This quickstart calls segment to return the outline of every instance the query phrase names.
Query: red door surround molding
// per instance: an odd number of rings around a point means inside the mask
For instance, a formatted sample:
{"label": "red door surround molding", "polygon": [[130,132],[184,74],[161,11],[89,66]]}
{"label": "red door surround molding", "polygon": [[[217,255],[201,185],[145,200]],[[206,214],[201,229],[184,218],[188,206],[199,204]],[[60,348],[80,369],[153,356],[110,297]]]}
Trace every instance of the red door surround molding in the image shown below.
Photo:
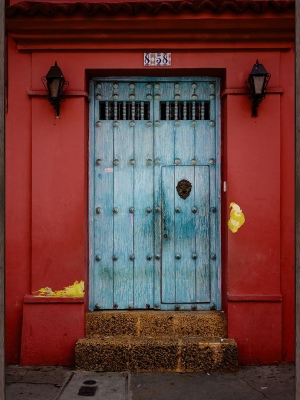
{"label": "red door surround molding", "polygon": [[[98,3],[72,3],[64,4],[24,2],[9,6],[7,14],[8,44],[8,98],[6,160],[7,186],[6,268],[7,362],[18,363],[29,364],[73,364],[75,340],[84,335],[84,312],[87,306],[86,298],[46,299],[35,297],[33,292],[45,287],[60,290],[78,280],[84,280],[86,297],[88,293],[87,195],[88,191],[88,81],[91,76],[158,76],[162,75],[183,76],[214,75],[222,78],[222,180],[227,182],[227,192],[222,194],[223,307],[228,316],[228,334],[238,342],[241,364],[293,361],[294,353],[294,93],[294,1],[200,1],[194,2],[162,2]],[[70,85],[61,108],[61,119],[55,119],[53,109],[45,98],[41,79],[54,61],[58,62]],[[252,118],[251,109],[244,83],[257,57],[272,74],[266,100],[259,106],[257,118]],[[143,67],[143,52],[147,50],[172,50],[172,66],[163,70]],[[240,204],[247,221],[235,235],[227,229],[229,202]],[[16,208],[16,199],[23,199]]]}

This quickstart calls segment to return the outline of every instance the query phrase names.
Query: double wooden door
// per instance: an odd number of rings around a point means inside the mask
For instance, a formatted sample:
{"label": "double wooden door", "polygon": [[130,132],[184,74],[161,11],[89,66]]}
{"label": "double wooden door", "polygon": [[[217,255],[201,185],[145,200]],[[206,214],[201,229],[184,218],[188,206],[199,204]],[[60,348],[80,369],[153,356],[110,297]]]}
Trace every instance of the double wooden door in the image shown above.
{"label": "double wooden door", "polygon": [[90,256],[89,287],[90,309],[220,309],[221,273],[220,238],[220,155],[219,124],[219,82],[216,78],[137,79],[115,79],[110,80],[93,79],[90,83],[91,104],[90,111],[90,175],[89,179],[90,229]]}

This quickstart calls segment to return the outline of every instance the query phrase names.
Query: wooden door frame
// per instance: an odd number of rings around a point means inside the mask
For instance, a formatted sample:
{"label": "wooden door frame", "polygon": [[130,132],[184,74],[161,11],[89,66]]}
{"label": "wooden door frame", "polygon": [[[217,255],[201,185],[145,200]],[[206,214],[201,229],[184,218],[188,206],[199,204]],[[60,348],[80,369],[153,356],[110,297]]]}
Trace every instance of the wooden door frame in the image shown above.
{"label": "wooden door frame", "polygon": [[152,77],[147,76],[141,77],[130,76],[94,77],[89,80],[89,94],[90,98],[89,113],[89,153],[88,180],[89,232],[89,253],[88,272],[89,278],[88,309],[94,312],[93,268],[94,262],[94,211],[95,207],[94,200],[94,162],[93,164],[94,156],[95,124],[95,84],[98,82],[109,82],[113,81],[120,82],[128,81],[137,82],[165,82],[178,80],[187,82],[196,80],[206,82],[215,82],[216,86],[216,108],[215,112],[216,146],[216,160],[218,160],[218,167],[216,171],[216,180],[219,184],[216,187],[217,211],[215,215],[217,220],[216,225],[218,228],[218,238],[216,248],[216,255],[218,262],[216,269],[217,273],[216,280],[218,287],[215,303],[216,309],[221,310],[222,306],[222,240],[221,233],[222,229],[221,210],[222,203],[221,194],[221,169],[222,165],[221,154],[221,108],[220,83],[221,79],[218,77],[196,76],[182,76],[178,77]]}
{"label": "wooden door frame", "polygon": [[295,375],[295,399],[300,399],[300,6],[299,1],[295,1],[296,12],[295,15],[295,33],[296,37],[295,44],[295,95],[296,99],[295,104],[295,290],[296,296],[295,298],[296,302],[295,313],[295,364],[296,368]]}
{"label": "wooden door frame", "polygon": [[0,398],[4,400],[5,398],[5,111],[5,46],[6,34],[5,21],[5,0],[0,0],[0,355]]}

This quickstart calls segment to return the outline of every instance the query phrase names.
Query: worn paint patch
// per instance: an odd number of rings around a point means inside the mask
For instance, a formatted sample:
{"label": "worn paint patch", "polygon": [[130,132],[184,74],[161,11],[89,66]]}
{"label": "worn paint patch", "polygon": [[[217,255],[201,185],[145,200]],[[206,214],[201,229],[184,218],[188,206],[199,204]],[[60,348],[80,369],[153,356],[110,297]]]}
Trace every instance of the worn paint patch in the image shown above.
{"label": "worn paint patch", "polygon": [[130,215],[131,224],[132,228],[134,223],[133,219],[133,215],[132,214],[128,214]]}
{"label": "worn paint patch", "polygon": [[84,295],[84,281],[75,281],[74,284],[64,288],[64,290],[52,291],[52,289],[48,287],[42,288],[37,291],[33,292],[36,297],[83,297]]}
{"label": "worn paint patch", "polygon": [[231,202],[233,203],[230,203],[230,208],[232,208],[231,212],[230,213],[230,218],[228,222],[228,226],[230,230],[234,233],[236,233],[241,226],[245,223],[245,217],[242,211],[239,206],[235,203]]}

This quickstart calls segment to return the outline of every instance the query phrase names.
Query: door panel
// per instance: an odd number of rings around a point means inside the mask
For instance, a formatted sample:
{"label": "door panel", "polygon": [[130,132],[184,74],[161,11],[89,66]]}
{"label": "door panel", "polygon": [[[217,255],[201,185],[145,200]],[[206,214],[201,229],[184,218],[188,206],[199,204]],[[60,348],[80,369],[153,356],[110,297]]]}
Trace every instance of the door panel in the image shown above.
{"label": "door panel", "polygon": [[162,258],[161,262],[162,298],[163,303],[176,303],[176,280],[175,259],[175,226],[174,211],[175,199],[174,184],[175,166],[163,167],[161,174],[162,178],[161,191],[161,202],[162,224]]}
{"label": "door panel", "polygon": [[[136,308],[175,309],[208,309],[212,307],[220,308],[220,219],[219,106],[219,81],[213,78],[159,78],[155,79],[129,78],[111,80],[107,79],[97,80],[91,86],[91,115],[94,120],[90,137],[90,206],[90,288],[93,298],[90,302],[92,309],[129,309]],[[177,187],[180,181],[191,182],[189,196],[180,196]]]}
{"label": "door panel", "polygon": [[[153,195],[153,127],[148,125],[143,116],[143,120],[138,120],[135,122],[134,135],[134,157],[135,161],[134,172],[134,250],[135,259],[134,262],[134,304],[135,308],[143,308],[148,307],[153,308],[153,270],[154,258],[153,254],[154,238],[154,234],[153,230],[154,226]],[[144,100],[149,93],[153,97],[153,86],[151,83],[146,90],[145,84],[135,84],[136,92],[136,98]],[[152,119],[153,110],[152,106],[150,117]]]}
{"label": "door panel", "polygon": [[[108,246],[108,243],[112,244],[114,242],[113,227],[113,215],[112,211],[114,202],[113,187],[114,189],[113,160],[113,129],[110,121],[103,121],[101,127],[95,127],[95,158],[93,167],[95,171],[95,205],[101,209],[99,215],[93,210],[95,229],[94,241],[95,245],[93,263],[94,261],[94,279],[92,283],[94,289],[96,304],[100,304],[104,308],[111,308],[113,303],[114,290],[113,286],[114,282],[113,277],[113,245]],[[101,257],[100,261],[96,260],[97,255]],[[99,108],[95,112],[98,116]]]}
{"label": "door panel", "polygon": [[118,304],[118,308],[124,308],[133,307],[133,264],[129,257],[134,252],[133,239],[133,215],[129,211],[134,204],[133,196],[134,180],[134,168],[129,162],[133,157],[134,128],[129,125],[127,121],[119,121],[117,127],[114,127],[114,160],[119,164],[114,166],[114,210],[109,211],[113,213],[114,227],[114,240],[112,244],[114,248],[114,304]]}
{"label": "door panel", "polygon": [[[161,226],[162,222],[161,215],[161,201],[162,197],[161,188],[161,169],[162,165],[174,165],[174,121],[168,120],[161,120],[160,115],[160,102],[174,97],[175,93],[174,82],[168,82],[164,83],[160,82],[153,85],[156,96],[153,101],[154,115],[153,127],[154,131],[154,205],[157,210],[154,215],[155,226],[154,231],[155,248],[154,289],[154,307],[157,309],[161,308],[161,290],[164,285],[171,285],[163,277],[161,259]],[[168,292],[168,298],[170,299],[175,298],[175,292],[173,293],[170,287],[170,292]],[[169,276],[170,283],[171,281],[175,277]]]}
{"label": "door panel", "polygon": [[[173,210],[173,217],[175,221],[175,259],[176,281],[176,303],[191,303],[195,302],[195,260],[193,260],[192,256],[195,251],[195,217],[192,211],[195,204],[194,193],[194,166],[176,166],[175,169],[174,185],[175,201],[175,210]],[[182,199],[178,194],[176,187],[183,180],[190,182],[192,186],[190,194],[186,199]],[[164,255],[164,245],[162,251]]]}
{"label": "door panel", "polygon": [[[209,182],[209,166],[176,166],[162,168],[162,286],[162,303],[185,303],[210,302],[209,251],[210,234],[209,219],[209,193],[210,189]],[[189,195],[185,198],[180,197],[177,188],[182,182],[191,184]]]}
{"label": "door panel", "polygon": [[195,253],[197,256],[196,261],[196,302],[210,302],[210,233],[211,235],[210,224],[210,167],[195,167],[195,206],[199,209],[195,215]]}

